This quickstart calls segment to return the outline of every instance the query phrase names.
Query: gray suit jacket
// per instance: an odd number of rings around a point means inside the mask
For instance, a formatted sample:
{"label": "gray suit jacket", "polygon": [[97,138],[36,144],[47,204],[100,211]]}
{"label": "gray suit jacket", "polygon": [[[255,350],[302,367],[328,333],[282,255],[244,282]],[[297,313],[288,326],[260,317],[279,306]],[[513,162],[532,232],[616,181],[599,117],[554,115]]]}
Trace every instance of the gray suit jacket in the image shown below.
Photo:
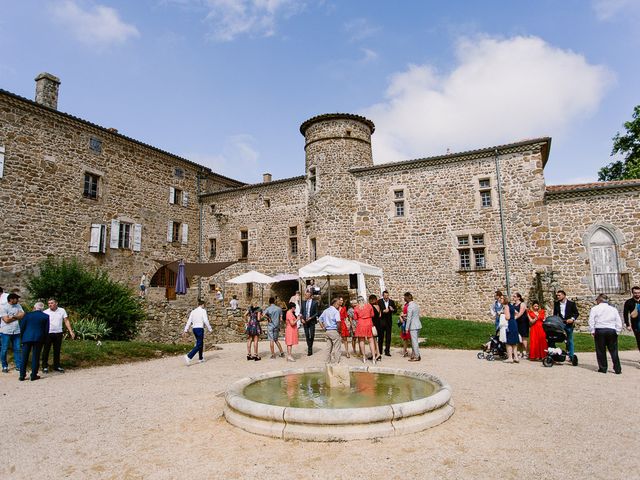
{"label": "gray suit jacket", "polygon": [[412,300],[408,305],[406,321],[406,330],[421,330],[422,326],[420,319],[420,313],[419,306]]}

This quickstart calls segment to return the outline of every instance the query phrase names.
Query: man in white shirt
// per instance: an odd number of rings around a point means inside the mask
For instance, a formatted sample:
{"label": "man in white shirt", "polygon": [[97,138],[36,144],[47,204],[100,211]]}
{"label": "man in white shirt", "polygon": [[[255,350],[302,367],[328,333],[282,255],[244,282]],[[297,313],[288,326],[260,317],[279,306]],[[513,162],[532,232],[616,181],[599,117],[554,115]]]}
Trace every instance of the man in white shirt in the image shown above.
{"label": "man in white shirt", "polygon": [[236,295],[233,295],[231,300],[230,303],[230,308],[235,311],[236,309],[237,311],[239,307],[239,303]]}
{"label": "man in white shirt", "polygon": [[50,320],[49,325],[49,332],[44,342],[42,358],[42,370],[44,374],[49,372],[48,364],[49,352],[53,344],[53,370],[64,374],[64,370],[61,366],[60,359],[61,346],[63,337],[63,322],[66,327],[72,339],[75,339],[75,334],[69,321],[67,313],[64,308],[58,306],[57,300],[51,297],[48,301],[49,308],[43,312],[48,315]]}
{"label": "man in white shirt", "polygon": [[13,350],[15,367],[20,371],[21,363],[21,345],[19,320],[23,318],[25,314],[21,306],[18,302],[20,297],[15,292],[8,295],[8,302],[0,307],[0,354],[3,373],[9,373],[7,358],[8,349],[10,345]]}
{"label": "man in white shirt", "polygon": [[324,310],[319,318],[320,325],[324,330],[325,328],[328,347],[326,363],[339,363],[341,355],[341,340],[338,331],[338,326],[340,321],[340,315],[337,307],[339,303],[339,299],[335,297],[332,301],[331,306]]}
{"label": "man in white shirt", "polygon": [[600,294],[596,299],[596,305],[591,309],[588,322],[589,330],[594,338],[596,353],[598,364],[598,372],[603,373],[607,373],[608,364],[606,354],[607,348],[611,356],[614,367],[614,371],[617,375],[621,373],[621,365],[618,354],[618,335],[622,330],[622,321],[618,310],[614,307],[608,304],[608,297],[604,294]]}
{"label": "man in white shirt", "polygon": [[203,351],[204,326],[206,326],[209,332],[212,332],[205,306],[205,301],[201,299],[198,302],[198,307],[191,311],[190,315],[184,329],[183,336],[186,335],[191,325],[196,340],[196,344],[190,352],[185,355],[185,362],[188,366],[197,352],[198,354],[200,363],[204,362]]}

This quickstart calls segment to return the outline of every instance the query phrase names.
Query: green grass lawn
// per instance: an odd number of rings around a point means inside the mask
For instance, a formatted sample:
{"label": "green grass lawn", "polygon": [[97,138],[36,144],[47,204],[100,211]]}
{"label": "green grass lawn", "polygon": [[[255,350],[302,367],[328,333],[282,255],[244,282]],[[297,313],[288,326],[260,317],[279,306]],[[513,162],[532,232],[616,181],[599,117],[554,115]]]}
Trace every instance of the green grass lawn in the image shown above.
{"label": "green grass lawn", "polygon": [[[72,369],[126,363],[187,353],[193,345],[183,344],[167,344],[131,341],[102,341],[101,346],[97,346],[96,342],[91,340],[77,340],[73,341],[66,339],[62,342],[61,361],[62,367]],[[51,366],[53,352],[50,352],[49,362]],[[10,364],[13,364],[11,349],[10,351]]]}
{"label": "green grass lawn", "polygon": [[[493,324],[488,322],[477,322],[461,320],[422,317],[421,319],[423,327],[420,336],[427,339],[425,347],[430,347],[451,349],[480,350],[482,344],[486,343],[493,332]],[[575,352],[595,352],[594,342],[592,336],[586,333],[574,333]],[[619,336],[619,350],[633,350],[637,348],[634,336]],[[401,341],[399,337],[400,331],[397,325],[397,317],[394,317],[393,344],[401,347]]]}

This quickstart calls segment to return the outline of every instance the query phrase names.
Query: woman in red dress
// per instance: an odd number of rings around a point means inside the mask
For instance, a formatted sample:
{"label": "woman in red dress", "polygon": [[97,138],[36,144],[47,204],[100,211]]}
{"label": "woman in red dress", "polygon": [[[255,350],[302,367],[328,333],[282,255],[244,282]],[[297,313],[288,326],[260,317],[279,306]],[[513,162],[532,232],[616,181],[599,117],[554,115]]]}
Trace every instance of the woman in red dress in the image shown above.
{"label": "woman in red dress", "polygon": [[349,338],[351,335],[350,321],[347,308],[344,304],[344,300],[341,296],[339,299],[340,305],[339,310],[340,318],[341,322],[340,323],[339,330],[341,337],[343,348],[345,350],[347,358],[350,358],[349,350],[348,346],[349,344]]}
{"label": "woman in red dress", "polygon": [[372,318],[374,314],[372,304],[366,303],[364,297],[360,296],[358,298],[358,304],[354,310],[354,319],[356,322],[355,336],[358,337],[360,349],[363,356],[363,363],[366,363],[367,359],[365,352],[365,338],[368,342],[374,366],[376,362],[375,345],[372,333]]}
{"label": "woman in red dress", "polygon": [[533,301],[531,308],[527,312],[530,326],[529,337],[530,346],[529,357],[530,360],[540,360],[547,356],[545,351],[548,347],[544,330],[542,325],[545,318],[545,310],[540,308],[539,301]]}

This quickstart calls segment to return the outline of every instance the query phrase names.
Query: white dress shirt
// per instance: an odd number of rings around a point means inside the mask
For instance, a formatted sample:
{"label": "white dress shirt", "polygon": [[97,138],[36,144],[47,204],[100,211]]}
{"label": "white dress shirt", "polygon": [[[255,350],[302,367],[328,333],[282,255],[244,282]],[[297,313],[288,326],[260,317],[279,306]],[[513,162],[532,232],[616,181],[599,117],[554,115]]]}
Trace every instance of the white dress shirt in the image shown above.
{"label": "white dress shirt", "polygon": [[49,315],[49,333],[63,333],[63,323],[64,319],[68,317],[67,313],[63,307],[57,307],[55,311],[49,308],[44,311],[45,314]]}
{"label": "white dress shirt", "polygon": [[188,332],[190,326],[193,326],[193,328],[204,328],[205,324],[209,332],[213,331],[212,330],[208,318],[206,310],[203,307],[199,306],[191,312],[184,330],[185,333]]}
{"label": "white dress shirt", "polygon": [[611,329],[615,329],[618,334],[622,331],[622,321],[619,313],[617,309],[607,303],[603,302],[593,307],[590,311],[588,324],[590,333],[594,333],[596,329],[602,329],[606,328]]}

